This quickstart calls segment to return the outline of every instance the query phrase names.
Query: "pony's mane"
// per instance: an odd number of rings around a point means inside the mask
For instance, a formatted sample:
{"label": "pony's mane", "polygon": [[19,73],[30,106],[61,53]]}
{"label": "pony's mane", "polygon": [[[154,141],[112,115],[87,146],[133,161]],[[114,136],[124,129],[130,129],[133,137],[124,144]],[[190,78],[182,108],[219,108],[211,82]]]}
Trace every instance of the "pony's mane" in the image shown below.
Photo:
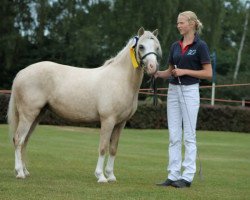
{"label": "pony's mane", "polygon": [[121,51],[117,53],[117,55],[105,61],[106,62],[102,65],[105,66],[106,66],[117,61],[118,60],[120,60],[120,58],[127,54],[128,51],[126,50],[132,45],[131,42],[132,44],[132,39],[130,39],[126,45]]}
{"label": "pony's mane", "polygon": [[[129,51],[128,51],[131,46],[133,45],[132,40],[133,42],[133,38],[131,38],[123,49],[119,52],[118,53],[117,55],[105,61],[105,64],[104,62],[103,67],[108,65],[112,63],[115,63],[116,61],[120,61],[120,59],[129,55]],[[143,35],[139,38],[139,40],[144,38],[147,37],[153,38],[155,41],[159,43],[158,39],[149,31],[145,31]]]}

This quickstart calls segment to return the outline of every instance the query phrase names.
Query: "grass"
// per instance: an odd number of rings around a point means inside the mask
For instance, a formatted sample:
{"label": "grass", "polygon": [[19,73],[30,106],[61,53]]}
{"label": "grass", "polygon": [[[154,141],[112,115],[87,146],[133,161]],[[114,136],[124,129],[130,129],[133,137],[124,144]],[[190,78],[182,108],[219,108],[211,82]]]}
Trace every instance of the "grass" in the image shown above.
{"label": "grass", "polygon": [[120,139],[118,154],[115,164],[115,174],[118,180],[116,183],[98,184],[94,174],[98,153],[99,133],[99,129],[68,127],[46,126],[39,126],[31,137],[27,149],[28,166],[31,176],[24,180],[19,180],[14,177],[14,151],[8,135],[8,129],[6,125],[0,125],[0,199],[6,200],[11,199],[15,200],[24,199],[32,200],[47,199],[63,199],[67,200],[88,199],[125,199],[129,200],[174,199],[180,200],[199,199],[205,200],[224,199],[249,199],[250,195],[250,135],[246,134],[217,132],[199,131],[197,135],[199,152],[202,164],[203,174],[204,181],[201,181],[197,174],[190,189],[180,189],[160,187],[155,186],[155,183],[164,180],[166,177],[168,134],[167,130],[135,130],[125,129]]}

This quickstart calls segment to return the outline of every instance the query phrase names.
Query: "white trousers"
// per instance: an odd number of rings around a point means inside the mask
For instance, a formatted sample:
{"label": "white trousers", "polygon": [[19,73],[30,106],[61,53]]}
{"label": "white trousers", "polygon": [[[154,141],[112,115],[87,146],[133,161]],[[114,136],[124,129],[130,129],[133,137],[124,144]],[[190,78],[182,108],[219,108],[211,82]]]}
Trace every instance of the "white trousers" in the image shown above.
{"label": "white trousers", "polygon": [[[168,178],[174,181],[180,179],[184,179],[187,181],[192,182],[196,171],[196,156],[197,152],[196,141],[196,125],[197,119],[200,103],[199,84],[187,85],[188,86],[182,85],[183,86],[170,84],[169,85],[167,103],[167,114],[169,134],[169,162],[167,170],[168,170]],[[182,140],[184,140],[185,152],[184,159],[182,162]],[[183,166],[183,171],[181,174],[181,169]]]}

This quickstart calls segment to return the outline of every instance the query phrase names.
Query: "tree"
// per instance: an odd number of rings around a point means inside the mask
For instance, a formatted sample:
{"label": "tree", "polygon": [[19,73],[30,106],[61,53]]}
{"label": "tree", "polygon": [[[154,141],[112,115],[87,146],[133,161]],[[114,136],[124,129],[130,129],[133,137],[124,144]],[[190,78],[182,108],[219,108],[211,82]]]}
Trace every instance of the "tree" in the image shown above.
{"label": "tree", "polygon": [[242,50],[245,42],[246,35],[248,23],[249,13],[249,9],[248,4],[250,3],[248,0],[245,5],[246,9],[246,16],[244,26],[243,32],[241,40],[239,49],[238,53],[237,60],[234,73],[233,81],[235,82],[237,78],[240,65],[241,59]]}
{"label": "tree", "polygon": [[0,88],[8,88],[11,81],[14,73],[18,70],[20,66],[19,61],[22,57],[24,51],[26,51],[21,48],[26,48],[25,39],[20,35],[29,29],[31,25],[31,16],[30,11],[28,5],[30,1],[26,0],[20,2],[18,1],[12,1],[5,0],[1,1],[0,14],[1,19],[0,28],[0,32],[1,36],[0,41],[1,45],[0,46],[0,66],[1,70],[0,77]]}

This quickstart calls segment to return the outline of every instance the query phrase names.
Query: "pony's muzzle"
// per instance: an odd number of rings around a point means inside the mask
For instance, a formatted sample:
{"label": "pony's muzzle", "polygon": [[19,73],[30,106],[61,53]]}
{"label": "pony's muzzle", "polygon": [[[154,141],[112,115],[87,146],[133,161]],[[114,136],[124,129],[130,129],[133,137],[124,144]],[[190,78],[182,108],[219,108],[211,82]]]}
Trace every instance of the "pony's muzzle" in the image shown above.
{"label": "pony's muzzle", "polygon": [[157,53],[153,52],[148,52],[150,53],[146,53],[140,60],[141,60],[141,64],[144,65],[144,68],[147,74],[149,75],[153,75],[157,72],[159,67],[157,66],[159,66],[158,62],[159,58],[159,55]]}
{"label": "pony's muzzle", "polygon": [[159,65],[156,59],[154,59],[150,60],[152,59],[148,60],[149,61],[145,63],[145,69],[148,75],[152,75],[156,73],[158,71]]}

